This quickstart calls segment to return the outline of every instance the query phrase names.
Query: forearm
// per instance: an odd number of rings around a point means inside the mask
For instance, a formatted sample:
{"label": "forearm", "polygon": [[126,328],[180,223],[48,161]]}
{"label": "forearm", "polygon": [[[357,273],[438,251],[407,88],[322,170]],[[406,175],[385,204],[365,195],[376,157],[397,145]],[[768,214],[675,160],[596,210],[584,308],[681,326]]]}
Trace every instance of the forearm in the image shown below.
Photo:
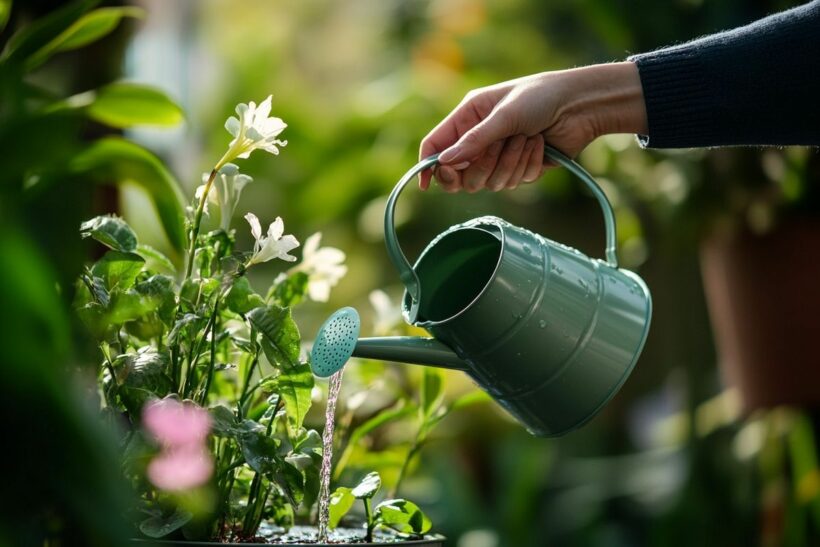
{"label": "forearm", "polygon": [[761,20],[747,26],[710,36],[685,44],[631,57],[639,69],[646,107],[648,128],[641,140],[646,147],[665,148],[734,145],[820,145],[820,110],[817,103],[820,92],[820,0]]}

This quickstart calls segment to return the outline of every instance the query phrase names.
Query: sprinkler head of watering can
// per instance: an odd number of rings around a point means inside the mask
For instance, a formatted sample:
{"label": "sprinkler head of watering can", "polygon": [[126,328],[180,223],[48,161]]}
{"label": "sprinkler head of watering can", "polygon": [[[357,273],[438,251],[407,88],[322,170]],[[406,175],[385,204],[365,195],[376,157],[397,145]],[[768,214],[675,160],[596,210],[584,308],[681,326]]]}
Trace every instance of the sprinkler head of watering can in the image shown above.
{"label": "sprinkler head of watering can", "polygon": [[420,364],[458,370],[465,370],[469,367],[449,347],[433,338],[425,337],[386,337],[358,338],[361,324],[358,313],[353,307],[345,307],[334,312],[323,324],[318,331],[310,355],[310,363],[312,371],[316,376],[324,378],[332,375],[342,369],[350,357],[357,357],[413,364]]}
{"label": "sprinkler head of watering can", "polygon": [[320,377],[328,377],[342,369],[353,353],[359,337],[361,321],[357,310],[351,307],[344,307],[333,313],[323,324],[318,331],[310,355],[310,363],[313,373]]}

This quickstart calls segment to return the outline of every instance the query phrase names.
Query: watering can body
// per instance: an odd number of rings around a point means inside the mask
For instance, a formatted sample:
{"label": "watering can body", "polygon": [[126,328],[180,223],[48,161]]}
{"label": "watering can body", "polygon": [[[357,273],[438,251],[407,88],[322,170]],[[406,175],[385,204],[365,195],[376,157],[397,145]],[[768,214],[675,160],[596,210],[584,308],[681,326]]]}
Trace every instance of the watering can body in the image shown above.
{"label": "watering can body", "polygon": [[397,243],[392,215],[397,197],[409,180],[436,160],[427,158],[404,176],[388,201],[385,223],[388,251],[407,289],[402,303],[405,320],[428,331],[434,338],[393,337],[359,339],[352,355],[461,369],[533,434],[547,437],[565,434],[589,421],[619,389],[634,367],[648,334],[652,307],[649,290],[639,276],[616,265],[614,217],[606,197],[586,172],[559,152],[548,148],[547,157],[569,168],[587,184],[601,203],[607,228],[607,260],[592,259],[577,250],[489,215],[449,228],[430,243],[411,267]]}

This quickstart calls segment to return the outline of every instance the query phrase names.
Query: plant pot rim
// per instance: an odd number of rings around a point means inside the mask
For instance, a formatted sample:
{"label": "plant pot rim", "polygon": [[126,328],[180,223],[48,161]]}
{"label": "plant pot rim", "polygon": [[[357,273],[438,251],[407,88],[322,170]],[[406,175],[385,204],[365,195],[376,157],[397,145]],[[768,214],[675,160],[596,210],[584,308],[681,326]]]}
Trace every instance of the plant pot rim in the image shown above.
{"label": "plant pot rim", "polygon": [[263,543],[229,543],[209,541],[168,540],[136,538],[132,539],[132,543],[163,546],[164,545],[171,546],[175,545],[180,546],[214,546],[239,545],[251,547],[255,546],[260,547],[274,545],[279,545],[293,547],[342,547],[346,546],[363,547],[378,547],[388,545],[394,545],[423,546],[434,547],[441,546],[446,538],[438,534],[427,534],[423,538],[403,541],[397,541],[374,543]]}

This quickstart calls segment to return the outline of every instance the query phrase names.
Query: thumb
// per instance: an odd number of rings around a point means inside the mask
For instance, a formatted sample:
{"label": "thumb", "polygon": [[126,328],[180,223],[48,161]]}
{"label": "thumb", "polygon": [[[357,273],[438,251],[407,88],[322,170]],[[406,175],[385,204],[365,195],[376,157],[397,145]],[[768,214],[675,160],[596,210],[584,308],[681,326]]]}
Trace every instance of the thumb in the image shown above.
{"label": "thumb", "polygon": [[438,161],[443,164],[452,164],[472,160],[478,156],[491,144],[510,136],[510,129],[504,114],[496,110],[478,124],[464,134],[453,146],[442,152]]}

